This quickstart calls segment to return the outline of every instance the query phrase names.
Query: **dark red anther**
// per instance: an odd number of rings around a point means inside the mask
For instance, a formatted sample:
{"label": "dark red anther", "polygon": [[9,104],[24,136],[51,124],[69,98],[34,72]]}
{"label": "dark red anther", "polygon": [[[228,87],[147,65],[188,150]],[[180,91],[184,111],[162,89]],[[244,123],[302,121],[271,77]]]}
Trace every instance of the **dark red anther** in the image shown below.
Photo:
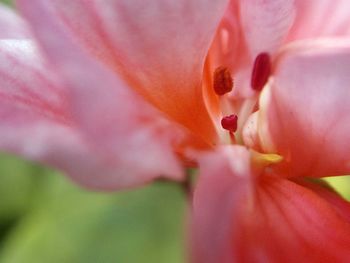
{"label": "dark red anther", "polygon": [[238,116],[234,114],[232,115],[226,116],[222,118],[221,122],[221,126],[225,129],[231,132],[235,132],[237,129]]}
{"label": "dark red anther", "polygon": [[213,87],[217,95],[223,95],[231,91],[233,87],[233,80],[230,71],[225,67],[219,67],[215,70],[213,80]]}
{"label": "dark red anther", "polygon": [[256,58],[254,64],[251,80],[251,86],[254,90],[261,91],[264,86],[268,80],[269,77],[271,73],[271,64],[270,55],[267,53],[260,53]]}

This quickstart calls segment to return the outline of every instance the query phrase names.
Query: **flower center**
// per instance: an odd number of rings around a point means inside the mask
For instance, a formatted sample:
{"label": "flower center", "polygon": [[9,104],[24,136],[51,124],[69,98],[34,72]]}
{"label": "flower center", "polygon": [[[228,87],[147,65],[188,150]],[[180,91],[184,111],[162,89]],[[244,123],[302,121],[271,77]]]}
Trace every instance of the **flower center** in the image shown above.
{"label": "flower center", "polygon": [[230,71],[225,67],[219,67],[215,70],[214,74],[213,83],[213,87],[215,91],[216,94],[220,96],[225,94],[231,91],[233,87],[233,80]]}
{"label": "flower center", "polygon": [[271,61],[270,56],[269,54],[264,52],[265,53],[261,53],[256,57],[253,68],[251,80],[251,87],[255,90],[260,92],[266,83],[271,73]]}

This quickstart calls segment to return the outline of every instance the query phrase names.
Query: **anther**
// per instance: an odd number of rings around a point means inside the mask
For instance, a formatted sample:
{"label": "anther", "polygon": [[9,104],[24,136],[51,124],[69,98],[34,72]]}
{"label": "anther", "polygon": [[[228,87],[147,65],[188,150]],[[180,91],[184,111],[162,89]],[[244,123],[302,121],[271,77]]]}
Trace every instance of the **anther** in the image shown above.
{"label": "anther", "polygon": [[221,123],[222,128],[223,128],[233,133],[234,132],[238,129],[237,128],[238,116],[234,114],[232,115],[226,116],[222,118]]}
{"label": "anther", "polygon": [[260,53],[256,58],[254,63],[251,80],[251,85],[252,89],[259,91],[261,91],[264,86],[268,80],[269,77],[271,73],[271,64],[270,55],[267,53]]}
{"label": "anther", "polygon": [[230,71],[225,67],[219,67],[215,70],[214,74],[213,83],[213,87],[217,95],[221,96],[231,91],[233,87],[233,79],[232,79]]}

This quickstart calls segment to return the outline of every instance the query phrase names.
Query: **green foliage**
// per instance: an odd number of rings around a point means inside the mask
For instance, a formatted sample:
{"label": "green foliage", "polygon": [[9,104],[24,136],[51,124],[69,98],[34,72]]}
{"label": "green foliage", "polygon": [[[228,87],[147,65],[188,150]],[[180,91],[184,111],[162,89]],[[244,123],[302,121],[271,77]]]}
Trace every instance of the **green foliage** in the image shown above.
{"label": "green foliage", "polygon": [[161,262],[174,263],[184,262],[184,248],[185,202],[183,193],[177,185],[166,183],[158,183],[135,190],[116,193],[97,193],[86,191],[75,186],[62,175],[8,156],[2,156],[0,160],[0,177],[2,181],[0,191],[1,198],[0,215],[0,222],[7,222],[8,218],[14,219],[13,227],[9,229],[3,239],[0,254],[0,263],[35,263],[39,262],[66,263],[112,262],[133,263]]}
{"label": "green foliage", "polygon": [[10,5],[14,4],[13,3],[13,1],[11,0],[0,0],[0,2]]}
{"label": "green foliage", "polygon": [[34,191],[34,187],[37,182],[37,178],[31,175],[38,173],[36,172],[42,173],[39,168],[28,164],[29,163],[21,162],[11,157],[2,155],[0,159],[0,177],[1,181],[0,188],[1,197],[0,204],[0,219],[5,220],[10,220],[17,217],[22,215],[30,206],[32,199],[35,195]]}

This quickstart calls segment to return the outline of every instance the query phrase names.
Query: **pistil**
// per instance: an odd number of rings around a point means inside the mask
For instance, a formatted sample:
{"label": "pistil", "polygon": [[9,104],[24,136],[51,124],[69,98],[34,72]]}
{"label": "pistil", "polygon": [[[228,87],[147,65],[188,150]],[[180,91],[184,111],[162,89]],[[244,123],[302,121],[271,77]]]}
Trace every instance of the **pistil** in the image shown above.
{"label": "pistil", "polygon": [[234,114],[228,116],[226,116],[222,118],[221,123],[222,128],[229,131],[230,138],[231,142],[231,144],[235,144],[236,143],[236,139],[234,133],[235,132],[236,132],[238,124],[238,116]]}
{"label": "pistil", "polygon": [[236,132],[237,128],[238,116],[234,114],[231,115],[227,116],[226,116],[222,118],[221,122],[221,126],[225,129],[233,133]]}

